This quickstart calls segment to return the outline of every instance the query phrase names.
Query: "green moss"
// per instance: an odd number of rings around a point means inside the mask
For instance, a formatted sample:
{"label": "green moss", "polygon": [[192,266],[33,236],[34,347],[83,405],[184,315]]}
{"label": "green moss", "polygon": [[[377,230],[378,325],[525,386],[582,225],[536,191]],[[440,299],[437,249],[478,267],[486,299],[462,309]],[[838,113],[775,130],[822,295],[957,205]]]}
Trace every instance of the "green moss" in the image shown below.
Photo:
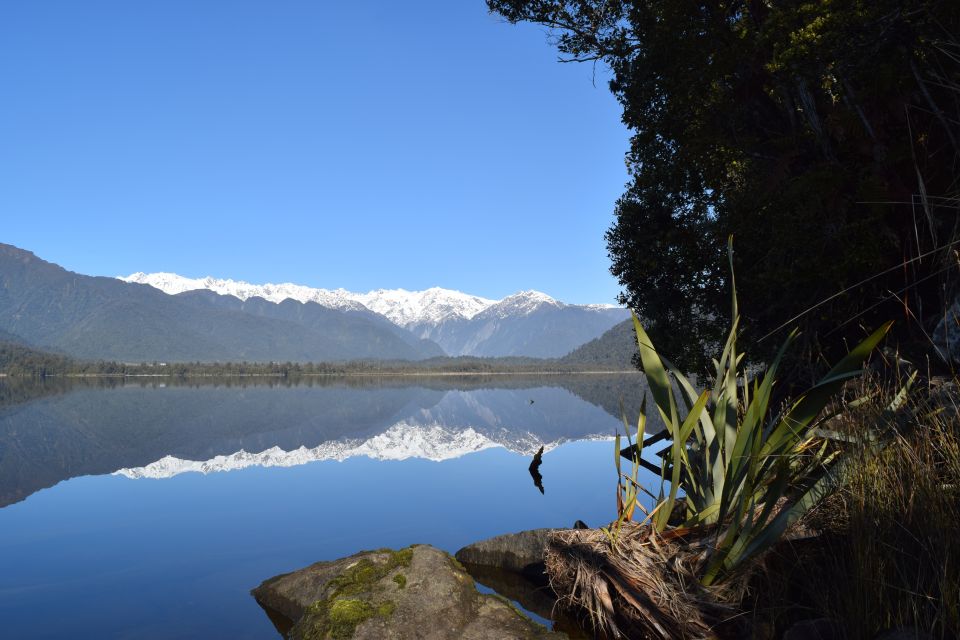
{"label": "green moss", "polygon": [[300,638],[302,640],[324,640],[329,637],[328,633],[330,626],[328,614],[329,614],[330,602],[325,599],[315,602],[306,608],[302,617],[295,625],[291,631],[290,637]]}
{"label": "green moss", "polygon": [[[373,617],[386,618],[393,614],[396,606],[392,601],[383,601],[375,604],[371,602],[371,597],[382,589],[377,583],[398,568],[410,566],[413,552],[412,547],[397,551],[383,549],[376,552],[387,557],[382,560],[361,559],[327,584],[328,596],[311,604],[295,627],[292,636],[308,640],[317,640],[350,638],[361,623]],[[399,573],[392,578],[402,589],[406,586],[406,575]]]}
{"label": "green moss", "polygon": [[447,554],[448,559],[454,568],[466,573],[468,572],[465,566],[457,560],[453,555]]}
{"label": "green moss", "polygon": [[389,550],[377,551],[387,556],[385,561],[373,561],[369,559],[362,559],[346,570],[339,576],[330,581],[328,588],[332,588],[331,599],[340,596],[353,596],[369,591],[379,581],[395,569],[401,567],[409,567],[413,551],[411,547],[396,552]]}
{"label": "green moss", "polygon": [[328,612],[328,617],[330,630],[329,634],[331,638],[340,639],[350,638],[359,624],[377,614],[377,610],[368,602],[357,599],[339,599],[332,602]]}
{"label": "green moss", "polygon": [[389,555],[391,559],[388,561],[396,566],[409,566],[412,558],[414,548],[421,545],[415,544],[397,551],[389,548],[381,548],[374,551],[375,553]]}
{"label": "green moss", "polygon": [[413,546],[392,553],[391,562],[396,566],[409,567],[412,560],[413,550]]}
{"label": "green moss", "polygon": [[364,599],[340,597],[332,600],[326,599],[317,601],[308,607],[291,636],[309,640],[324,640],[328,639],[341,640],[352,638],[358,626],[365,621],[375,617],[386,618],[392,615],[397,605],[391,601],[384,601],[375,605]]}

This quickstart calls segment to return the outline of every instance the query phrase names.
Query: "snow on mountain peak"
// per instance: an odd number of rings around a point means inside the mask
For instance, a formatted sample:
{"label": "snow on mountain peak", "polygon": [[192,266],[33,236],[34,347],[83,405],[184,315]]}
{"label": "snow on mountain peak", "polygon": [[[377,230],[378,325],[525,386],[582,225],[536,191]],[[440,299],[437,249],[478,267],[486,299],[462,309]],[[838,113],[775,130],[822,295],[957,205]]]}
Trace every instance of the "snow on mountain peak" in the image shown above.
{"label": "snow on mountain peak", "polygon": [[559,308],[566,306],[548,295],[534,290],[526,290],[508,296],[491,307],[487,312],[502,317],[514,315],[527,315],[545,305],[550,305]]}
{"label": "snow on mountain peak", "polygon": [[[237,470],[253,466],[268,467],[289,467],[322,460],[342,461],[352,457],[363,456],[378,460],[404,460],[410,458],[419,458],[437,462],[504,445],[471,428],[453,429],[437,423],[422,425],[400,422],[385,431],[366,440],[352,439],[325,442],[313,448],[302,447],[288,452],[276,446],[254,453],[241,450],[232,454],[215,456],[208,460],[197,461],[178,458],[169,455],[143,467],[120,469],[112,473],[133,479],[146,478],[167,478],[187,472],[210,473]],[[548,449],[556,445],[545,445]]]}
{"label": "snow on mountain peak", "polygon": [[118,279],[128,282],[150,285],[172,295],[194,290],[208,290],[221,295],[230,295],[243,300],[253,297],[259,297],[275,303],[290,299],[305,303],[313,302],[332,308],[350,310],[371,310],[384,316],[404,328],[420,323],[436,323],[453,318],[469,319],[498,302],[453,290],[435,287],[420,291],[378,289],[367,293],[353,293],[343,289],[329,290],[290,283],[257,285],[230,279],[220,279],[209,276],[194,279],[167,272],[150,273],[138,272]]}
{"label": "snow on mountain peak", "polygon": [[500,302],[513,301],[533,302],[539,304],[557,304],[556,300],[547,294],[534,290],[524,290],[526,291],[521,291],[505,298]]}
{"label": "snow on mountain peak", "polygon": [[[482,313],[501,318],[518,315],[527,315],[546,305],[562,308],[567,306],[544,293],[533,290],[520,291],[498,301],[453,290],[435,287],[420,291],[409,291],[405,289],[379,289],[363,293],[354,293],[341,288],[330,290],[289,283],[259,285],[230,279],[220,279],[209,276],[194,279],[167,272],[150,273],[138,272],[118,279],[128,282],[146,284],[172,295],[194,290],[208,290],[221,295],[229,295],[245,300],[255,296],[277,303],[289,298],[303,303],[312,302],[335,309],[360,311],[369,310],[382,315],[401,327],[412,330],[418,325],[438,325],[448,320],[468,320]],[[613,305],[587,305],[591,310],[614,309]]]}
{"label": "snow on mountain peak", "polygon": [[276,303],[291,299],[304,303],[314,302],[327,307],[345,310],[365,310],[364,306],[353,298],[353,294],[342,289],[332,290],[320,289],[289,283],[257,285],[230,279],[220,279],[209,276],[197,279],[189,278],[172,273],[161,272],[149,274],[138,272],[128,276],[118,278],[123,281],[149,285],[171,295],[194,290],[208,290],[221,295],[231,295],[242,300],[257,297]]}
{"label": "snow on mountain peak", "polygon": [[408,291],[404,289],[386,290],[382,289],[363,294],[354,294],[354,299],[360,302],[370,309],[385,316],[395,323],[406,328],[419,323],[436,323],[453,318],[469,319],[498,302],[458,291],[434,287],[423,291]]}

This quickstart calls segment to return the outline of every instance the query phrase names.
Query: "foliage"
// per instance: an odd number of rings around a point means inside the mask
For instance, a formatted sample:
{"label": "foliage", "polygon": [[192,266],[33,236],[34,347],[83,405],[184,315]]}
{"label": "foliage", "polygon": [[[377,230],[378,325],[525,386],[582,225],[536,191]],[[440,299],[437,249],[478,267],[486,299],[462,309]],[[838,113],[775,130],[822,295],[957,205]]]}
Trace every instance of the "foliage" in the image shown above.
{"label": "foliage", "polygon": [[614,453],[617,478],[617,509],[618,517],[615,523],[610,527],[601,527],[601,531],[608,537],[612,547],[616,548],[622,526],[625,521],[631,521],[636,508],[644,509],[639,499],[639,493],[645,490],[638,480],[639,472],[641,467],[640,460],[642,455],[646,422],[646,399],[641,402],[636,434],[636,444],[630,443],[630,431],[625,411],[621,401],[621,415],[623,419],[625,431],[631,451],[630,459],[631,463],[630,472],[625,474],[622,470],[621,459],[622,455],[620,434],[615,435],[615,448]]}
{"label": "foliage", "polygon": [[524,357],[487,358],[466,356],[434,358],[418,361],[396,360],[359,360],[344,362],[156,362],[131,363],[81,360],[0,340],[0,374],[21,377],[40,377],[80,375],[143,376],[182,377],[197,376],[259,376],[292,377],[309,375],[381,374],[388,375],[443,373],[483,374],[510,373],[553,373],[590,371],[602,368],[607,371],[629,371],[633,368],[627,359],[604,363],[589,359],[544,359]]}
{"label": "foliage", "polygon": [[[624,287],[623,301],[647,320],[647,331],[684,371],[708,371],[704,348],[722,344],[724,336],[715,319],[722,316],[727,275],[721,267],[724,240],[730,233],[738,236],[743,316],[754,331],[750,352],[771,359],[780,340],[757,343],[757,339],[815,304],[844,289],[853,288],[799,319],[804,341],[793,351],[805,357],[818,346],[839,355],[861,322],[874,326],[900,312],[899,335],[909,337],[943,308],[948,251],[917,258],[955,238],[958,206],[955,165],[960,146],[960,43],[960,3],[931,0],[710,1],[634,0],[488,0],[488,7],[511,22],[526,21],[547,26],[564,59],[603,62],[611,69],[610,88],[623,107],[623,121],[633,133],[627,157],[631,180],[616,206],[616,221],[607,234],[612,270]],[[672,328],[679,326],[690,332],[681,338]]]}
{"label": "foliage", "polygon": [[[852,640],[869,640],[888,628],[919,628],[938,638],[954,638],[960,635],[960,540],[956,533],[960,525],[960,409],[955,378],[909,401],[910,422],[904,424],[879,456],[866,448],[855,454],[846,484],[828,503],[822,516],[839,535],[814,574],[806,580],[816,586],[812,605],[818,614],[838,621]],[[881,419],[888,401],[880,401],[895,394],[870,380],[871,398],[836,428],[850,435]]]}
{"label": "foliage", "polygon": [[[860,366],[888,331],[889,322],[851,350],[818,384],[788,403],[780,413],[770,412],[773,389],[783,355],[796,334],[792,334],[763,374],[751,380],[744,368],[744,357],[737,349],[739,317],[735,284],[732,293],[732,325],[720,359],[715,361],[714,383],[702,392],[676,368],[657,353],[639,320],[634,320],[641,361],[658,412],[672,441],[663,458],[660,493],[651,519],[657,532],[664,532],[682,490],[688,514],[684,527],[718,524],[717,539],[704,567],[701,579],[706,586],[735,573],[738,567],[770,548],[786,530],[819,501],[835,479],[843,460],[818,444],[814,430],[825,407],[847,381],[861,374]],[[729,249],[731,268],[733,261],[732,242]],[[669,492],[664,496],[664,485],[669,483]]]}
{"label": "foliage", "polygon": [[[731,275],[732,323],[711,383],[702,391],[676,367],[658,354],[640,321],[633,316],[640,359],[654,405],[671,444],[661,452],[660,490],[656,496],[637,482],[647,420],[645,400],[640,406],[636,444],[621,452],[619,435],[615,442],[618,519],[608,527],[590,531],[571,530],[552,535],[548,543],[545,563],[553,588],[565,605],[586,609],[595,627],[619,637],[634,634],[666,640],[679,637],[717,638],[721,632],[738,638],[749,632],[737,615],[762,560],[802,518],[853,475],[858,460],[847,454],[853,441],[866,461],[882,455],[917,373],[913,374],[869,425],[840,439],[827,428],[851,408],[866,402],[862,397],[824,416],[824,410],[851,380],[862,375],[861,365],[890,330],[890,321],[857,345],[814,386],[778,407],[773,391],[784,355],[796,336],[793,332],[766,369],[753,376],[737,346],[739,323],[731,238],[728,247]],[[655,499],[649,512],[637,499],[641,490]],[[685,519],[679,526],[669,526],[681,504]],[[632,466],[625,473],[620,458],[629,449]],[[641,523],[632,521],[637,507],[647,514]]]}
{"label": "foliage", "polygon": [[578,347],[561,359],[562,363],[572,365],[591,366],[595,368],[626,370],[633,369],[635,360],[636,350],[635,345],[636,341],[632,321],[628,319],[616,325],[599,337]]}
{"label": "foliage", "polygon": [[46,352],[13,342],[3,340],[0,336],[0,373],[18,376],[32,376],[41,377],[70,370],[75,367],[75,362],[67,356]]}

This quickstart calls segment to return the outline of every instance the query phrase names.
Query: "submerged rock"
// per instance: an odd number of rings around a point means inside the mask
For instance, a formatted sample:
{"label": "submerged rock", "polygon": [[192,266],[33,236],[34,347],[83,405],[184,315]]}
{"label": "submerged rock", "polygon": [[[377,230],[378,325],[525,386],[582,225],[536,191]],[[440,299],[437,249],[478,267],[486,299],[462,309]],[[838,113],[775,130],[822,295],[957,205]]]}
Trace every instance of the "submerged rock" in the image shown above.
{"label": "submerged rock", "polygon": [[548,536],[559,529],[537,529],[493,537],[464,547],[456,553],[456,558],[478,583],[518,603],[526,610],[540,617],[553,620],[553,627],[556,632],[562,632],[572,639],[582,640],[595,638],[595,634],[584,629],[582,620],[557,607],[557,599],[545,571],[544,552]]}
{"label": "submerged rock", "polygon": [[558,640],[567,636],[551,632],[521,614],[506,600],[497,596],[479,593],[467,572],[448,554],[427,545],[418,545],[398,551],[386,550],[364,552],[329,562],[320,562],[295,572],[270,578],[252,591],[253,595],[274,619],[278,613],[292,622],[288,637],[298,640],[316,640],[328,638],[383,639],[419,638],[426,640],[501,638]]}
{"label": "submerged rock", "polygon": [[549,585],[541,581],[536,581],[522,574],[511,571],[485,565],[477,565],[466,562],[462,564],[466,570],[477,583],[518,604],[524,609],[544,619],[553,619],[555,612],[556,597]]}
{"label": "submerged rock", "polygon": [[530,576],[543,573],[544,553],[548,536],[556,529],[534,529],[511,534],[499,535],[464,547],[456,552],[456,559],[461,562],[499,568]]}

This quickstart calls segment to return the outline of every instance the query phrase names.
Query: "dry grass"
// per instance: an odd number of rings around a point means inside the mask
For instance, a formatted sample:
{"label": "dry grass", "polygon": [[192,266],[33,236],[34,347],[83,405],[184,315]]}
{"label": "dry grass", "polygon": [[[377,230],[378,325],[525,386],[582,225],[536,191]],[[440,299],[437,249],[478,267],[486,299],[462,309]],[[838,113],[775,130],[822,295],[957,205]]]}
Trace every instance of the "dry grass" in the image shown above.
{"label": "dry grass", "polygon": [[[915,420],[893,439],[880,456],[864,456],[844,488],[837,493],[824,511],[840,534],[839,543],[833,545],[823,567],[813,567],[810,583],[820,585],[817,608],[821,614],[840,622],[850,640],[869,640],[885,629],[913,627],[939,638],[960,638],[960,413],[956,380],[926,392],[925,397],[914,401]],[[868,420],[876,405],[864,407],[860,420]]]}
{"label": "dry grass", "polygon": [[[669,528],[659,535],[649,526],[625,521],[614,545],[602,530],[573,530],[554,533],[547,548],[547,570],[562,607],[589,612],[595,629],[611,637],[673,639],[750,637],[757,629],[768,628],[770,637],[778,637],[798,619],[827,617],[835,621],[849,640],[871,640],[884,630],[913,627],[943,639],[960,637],[960,390],[955,381],[939,387],[919,390],[898,429],[881,452],[843,445],[848,454],[859,457],[844,486],[786,535],[805,538],[799,543],[784,542],[746,566],[737,579],[722,582],[719,586],[704,587],[700,580],[711,545],[717,543],[716,526]],[[833,429],[854,436],[877,422],[899,385],[882,388],[875,380],[865,379],[849,393],[860,398],[871,390],[873,398],[830,424]],[[825,535],[810,537],[814,531],[825,531]]]}

